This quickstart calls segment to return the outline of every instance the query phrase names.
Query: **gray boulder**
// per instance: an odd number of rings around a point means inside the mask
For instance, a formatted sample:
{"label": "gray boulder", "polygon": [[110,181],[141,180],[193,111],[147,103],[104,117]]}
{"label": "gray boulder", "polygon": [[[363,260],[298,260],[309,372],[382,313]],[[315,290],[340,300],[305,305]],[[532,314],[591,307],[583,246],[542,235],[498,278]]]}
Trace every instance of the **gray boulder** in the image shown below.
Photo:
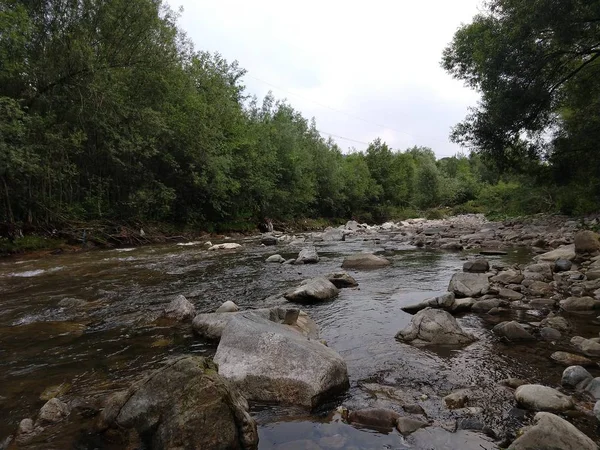
{"label": "gray boulder", "polygon": [[517,388],[515,392],[515,397],[518,403],[525,408],[536,411],[553,411],[560,412],[573,409],[574,403],[571,397],[567,396],[552,388],[546,386],[534,384],[527,384]]}
{"label": "gray boulder", "polygon": [[504,288],[500,288],[498,291],[498,295],[502,298],[512,301],[516,301],[521,300],[523,299],[524,295],[511,289]]}
{"label": "gray boulder", "polygon": [[229,300],[225,302],[214,312],[219,313],[228,313],[235,312],[239,311],[239,307],[232,301]]}
{"label": "gray boulder", "polygon": [[435,308],[443,309],[447,311],[453,311],[455,302],[455,298],[454,293],[450,292],[440,296],[429,298],[422,301],[418,303],[401,307],[402,310],[406,312],[411,314],[415,314],[419,311],[424,309],[428,307]]}
{"label": "gray boulder", "polygon": [[562,309],[568,312],[587,312],[595,310],[600,309],[600,300],[597,300],[591,297],[570,297],[560,301],[559,304]]}
{"label": "gray boulder", "polygon": [[561,339],[562,335],[559,331],[553,328],[549,327],[544,327],[540,329],[540,337],[545,340],[548,341],[556,341],[560,339]]}
{"label": "gray boulder", "polygon": [[354,287],[358,286],[358,282],[351,276],[345,272],[340,271],[338,272],[334,272],[329,274],[326,278],[339,289],[344,288]]}
{"label": "gray boulder", "polygon": [[490,282],[497,283],[506,285],[513,284],[520,284],[524,278],[523,274],[518,271],[512,269],[508,269],[500,272],[496,275],[490,278]]}
{"label": "gray boulder", "polygon": [[593,377],[586,369],[581,366],[577,365],[573,365],[566,368],[563,372],[561,380],[561,384],[568,387],[572,388],[583,387],[583,385],[588,383]]}
{"label": "gray boulder", "polygon": [[345,258],[342,264],[342,268],[351,269],[363,270],[374,269],[385,267],[390,265],[391,263],[389,260],[383,257],[372,254],[366,253],[359,253],[361,254],[352,255]]}
{"label": "gray boulder", "polygon": [[63,402],[57,398],[52,398],[45,403],[40,410],[38,416],[36,423],[36,426],[58,423],[67,417],[70,413],[70,409],[67,404]]}
{"label": "gray boulder", "polygon": [[530,427],[517,439],[509,446],[507,450],[540,450],[544,449],[561,450],[598,450],[597,445],[587,436],[567,421],[553,414],[546,412],[538,412],[534,418],[534,425]]}
{"label": "gray boulder", "polygon": [[511,341],[521,341],[536,340],[522,325],[515,321],[508,321],[497,324],[493,329],[493,332],[497,335],[505,338]]}
{"label": "gray boulder", "polygon": [[480,258],[474,260],[465,262],[463,265],[463,272],[476,273],[484,273],[489,271],[489,262],[484,259]]}
{"label": "gray boulder", "polygon": [[554,361],[561,365],[566,366],[595,366],[594,362],[588,358],[584,356],[572,353],[560,351],[558,351],[551,354],[550,358]]}
{"label": "gray boulder", "polygon": [[569,332],[571,328],[570,324],[564,317],[555,315],[554,313],[550,313],[548,316],[541,321],[540,326],[545,327],[550,327],[562,332],[565,333]]}
{"label": "gray boulder", "polygon": [[326,278],[322,277],[318,277],[306,281],[298,287],[285,293],[284,296],[288,301],[305,304],[310,303],[316,303],[331,300],[338,296],[339,292],[338,288]]}
{"label": "gray boulder", "polygon": [[211,361],[202,357],[182,357],[168,364],[153,373],[144,382],[135,384],[127,392],[115,394],[107,404],[111,405],[102,412],[101,421],[106,426],[134,429],[149,442],[152,449],[165,449],[204,448],[228,450],[233,449],[257,449],[258,439],[256,424],[248,412],[248,403],[234,386],[217,373],[217,366]]}
{"label": "gray boulder", "polygon": [[271,263],[284,263],[286,260],[281,255],[277,254],[270,256],[266,259],[266,262]]}
{"label": "gray boulder", "polygon": [[478,313],[486,313],[495,308],[504,307],[509,305],[507,301],[495,298],[476,300],[471,307],[471,311]]}
{"label": "gray boulder", "polygon": [[572,266],[572,262],[568,260],[564,259],[559,259],[555,261],[554,266],[554,272],[566,272],[571,270]]}
{"label": "gray boulder", "polygon": [[478,297],[487,293],[490,287],[488,276],[486,274],[468,273],[455,273],[452,278],[449,284],[448,291],[453,292],[458,297]]}
{"label": "gray boulder", "polygon": [[264,234],[261,238],[261,244],[265,245],[266,246],[273,246],[277,245],[279,239],[271,234]]}
{"label": "gray boulder", "polygon": [[182,295],[179,295],[167,305],[164,310],[164,316],[170,319],[180,321],[191,320],[194,316],[196,311],[194,305],[190,302]]}
{"label": "gray boulder", "polygon": [[294,264],[313,264],[319,262],[319,257],[317,251],[314,247],[306,248],[301,250]]}
{"label": "gray boulder", "polygon": [[557,248],[549,252],[536,256],[535,259],[539,261],[546,261],[552,263],[559,259],[563,259],[571,261],[575,259],[576,255],[575,250],[575,244],[565,245]]}
{"label": "gray boulder", "polygon": [[318,341],[309,339],[281,325],[272,323],[252,313],[242,313],[233,318],[224,330],[214,360],[219,365],[219,374],[232,381],[248,399],[314,407],[331,395],[345,390],[349,384],[346,364],[338,353]]}
{"label": "gray boulder", "polygon": [[584,338],[580,336],[574,336],[570,341],[572,345],[585,355],[597,357],[600,356],[600,343],[594,340]]}
{"label": "gray boulder", "polygon": [[463,331],[454,317],[447,312],[439,309],[427,308],[418,312],[411,320],[410,324],[404,329],[398,332],[396,336],[398,340],[417,345],[458,345],[471,343],[476,340],[475,337]]}
{"label": "gray boulder", "polygon": [[600,253],[600,244],[599,235],[593,231],[586,230],[580,231],[575,234],[574,239],[575,252],[578,254],[590,254],[595,255]]}

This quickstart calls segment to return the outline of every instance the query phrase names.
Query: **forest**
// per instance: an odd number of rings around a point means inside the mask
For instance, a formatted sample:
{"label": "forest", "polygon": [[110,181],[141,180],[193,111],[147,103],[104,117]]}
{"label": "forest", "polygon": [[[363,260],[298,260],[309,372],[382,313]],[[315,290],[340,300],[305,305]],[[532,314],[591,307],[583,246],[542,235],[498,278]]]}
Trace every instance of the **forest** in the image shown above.
{"label": "forest", "polygon": [[91,221],[126,223],[167,223],[207,230],[244,229],[267,217],[279,220],[315,218],[381,221],[424,215],[432,217],[453,213],[482,212],[499,217],[547,212],[580,215],[600,210],[600,1],[570,0],[490,0],[472,22],[460,28],[440,58],[448,73],[481,93],[481,101],[452,132],[452,140],[463,145],[466,153],[438,160],[431,148],[393,149],[378,138],[365,151],[343,150],[331,139],[323,139],[314,120],[305,118],[286,101],[269,95],[262,99],[249,96],[243,85],[244,69],[218,55],[197,50],[177,24],[178,14],[161,0],[0,0],[0,222],[11,227],[46,229]]}

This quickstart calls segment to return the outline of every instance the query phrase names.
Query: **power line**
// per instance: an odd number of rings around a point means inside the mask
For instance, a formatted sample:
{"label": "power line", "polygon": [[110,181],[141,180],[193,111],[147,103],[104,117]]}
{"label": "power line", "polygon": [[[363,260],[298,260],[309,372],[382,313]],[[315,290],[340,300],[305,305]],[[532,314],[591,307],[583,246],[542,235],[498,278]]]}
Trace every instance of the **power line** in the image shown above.
{"label": "power line", "polygon": [[370,145],[369,143],[353,139],[345,137],[331,133],[324,131],[320,130],[316,130],[320,133],[328,135],[336,138],[341,139],[352,142],[366,145]]}

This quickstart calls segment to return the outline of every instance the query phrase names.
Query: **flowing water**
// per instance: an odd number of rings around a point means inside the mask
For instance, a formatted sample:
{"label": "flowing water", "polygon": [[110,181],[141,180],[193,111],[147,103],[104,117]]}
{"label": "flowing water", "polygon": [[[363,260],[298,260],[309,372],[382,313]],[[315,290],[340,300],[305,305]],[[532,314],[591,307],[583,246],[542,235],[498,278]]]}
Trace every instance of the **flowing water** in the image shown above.
{"label": "flowing water", "polygon": [[[347,361],[351,385],[348,392],[312,413],[297,409],[255,404],[250,407],[259,424],[260,449],[270,449],[497,448],[481,435],[468,431],[449,433],[459,415],[442,407],[441,397],[456,389],[471,386],[481,394],[473,403],[484,408],[480,418],[494,430],[516,429],[523,418],[513,411],[512,393],[496,384],[500,380],[512,376],[557,386],[563,369],[549,361],[548,355],[559,348],[548,343],[505,345],[493,338],[489,330],[497,320],[539,321],[543,316],[540,310],[516,310],[500,319],[469,314],[459,318],[460,324],[481,339],[463,349],[421,349],[398,343],[393,337],[412,318],[399,307],[444,292],[453,273],[461,269],[466,254],[419,250],[404,244],[402,235],[389,233],[366,239],[357,238],[333,242],[315,242],[322,261],[314,265],[281,265],[264,263],[265,258],[277,252],[287,258],[296,256],[300,247],[263,247],[257,237],[242,239],[240,250],[209,252],[201,245],[165,245],[58,255],[35,259],[28,257],[0,260],[0,440],[13,432],[22,418],[33,417],[44,402],[39,397],[46,388],[62,384],[68,390],[62,398],[99,399],[129,384],[170,357],[185,354],[214,355],[215,345],[194,337],[189,326],[168,324],[158,319],[164,306],[176,295],[183,294],[202,312],[214,311],[223,301],[232,300],[243,308],[263,307],[263,299],[298,284],[301,280],[339,270],[344,256],[362,251],[380,252],[391,260],[393,265],[381,270],[350,272],[361,285],[356,289],[343,289],[335,301],[304,308],[320,327],[321,337]],[[399,433],[355,428],[344,423],[335,408],[341,404],[351,409],[376,405],[398,409],[394,394],[421,405],[436,427],[426,428],[404,439]],[[55,436],[46,448],[109,448],[96,438],[82,439],[77,425]],[[531,255],[514,249],[505,256],[489,257],[491,264],[527,263]],[[597,440],[588,418],[575,418],[575,423]],[[384,393],[391,387],[396,394]]]}

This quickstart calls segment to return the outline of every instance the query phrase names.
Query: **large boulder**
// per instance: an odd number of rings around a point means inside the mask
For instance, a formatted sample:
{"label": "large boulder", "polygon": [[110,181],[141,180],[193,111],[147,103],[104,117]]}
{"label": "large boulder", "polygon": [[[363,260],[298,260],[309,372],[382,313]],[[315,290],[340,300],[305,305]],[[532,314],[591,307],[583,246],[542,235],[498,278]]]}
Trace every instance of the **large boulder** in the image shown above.
{"label": "large boulder", "polygon": [[284,296],[288,301],[305,304],[310,303],[316,303],[331,300],[338,296],[339,292],[338,288],[326,278],[322,277],[318,277],[306,281],[298,287],[285,293]]}
{"label": "large boulder", "polygon": [[410,324],[404,329],[397,333],[396,339],[409,343],[417,345],[457,345],[472,343],[476,338],[462,330],[455,318],[449,313],[443,310],[430,308],[427,308],[418,312],[411,320]]}
{"label": "large boulder", "polygon": [[368,253],[361,253],[346,257],[342,264],[342,268],[363,270],[370,269],[375,269],[388,266],[392,263],[389,260],[383,257]]}
{"label": "large boulder", "polygon": [[315,247],[310,247],[301,250],[296,260],[295,259],[295,264],[314,264],[319,262],[319,257],[317,251]]}
{"label": "large boulder", "polygon": [[506,322],[502,322],[493,327],[493,331],[497,336],[503,337],[510,341],[519,341],[536,340],[522,325],[515,321],[508,321]]}
{"label": "large boulder", "polygon": [[595,255],[600,253],[600,244],[599,235],[592,231],[587,230],[583,231],[580,231],[575,234],[574,239],[575,252],[578,254],[590,254]]}
{"label": "large boulder", "polygon": [[515,392],[515,397],[518,403],[525,408],[536,411],[553,411],[560,412],[573,409],[574,403],[571,397],[567,396],[552,388],[546,386],[534,384],[527,384],[517,388]]}
{"label": "large boulder", "polygon": [[173,320],[182,321],[192,319],[195,315],[195,306],[190,302],[183,295],[179,295],[168,304],[165,308],[163,313],[165,317]]}
{"label": "large boulder", "polygon": [[587,436],[570,423],[562,418],[547,412],[538,412],[534,418],[534,425],[526,429],[525,433],[518,438],[509,446],[507,450],[540,450],[544,449],[561,450],[598,450],[597,445]]}
{"label": "large boulder", "polygon": [[585,368],[579,365],[574,365],[566,368],[563,372],[561,380],[561,384],[564,386],[570,387],[572,388],[583,387],[591,381],[593,377]]}
{"label": "large boulder", "polygon": [[214,360],[219,366],[219,374],[232,381],[248,399],[254,400],[315,407],[330,395],[345,390],[349,384],[346,364],[339,354],[316,340],[307,338],[282,325],[273,323],[252,313],[242,313],[233,318],[224,330]]}
{"label": "large boulder", "polygon": [[556,260],[563,259],[571,261],[575,259],[576,255],[575,248],[575,244],[570,244],[559,247],[549,252],[536,256],[535,259],[539,261],[555,262]]}
{"label": "large boulder", "polygon": [[211,361],[205,358],[188,356],[177,359],[151,374],[145,381],[134,385],[125,393],[119,393],[109,400],[109,406],[102,413],[101,422],[106,426],[114,426],[122,428],[134,428],[151,449],[240,449],[258,449],[258,436],[255,420],[248,414],[248,402],[233,385],[217,373],[217,366]]}
{"label": "large boulder", "polygon": [[600,300],[597,300],[591,297],[570,297],[559,302],[560,306],[564,311],[571,312],[589,312],[595,310],[600,309]]}
{"label": "large boulder", "polygon": [[600,344],[595,340],[587,339],[580,336],[574,336],[570,341],[573,346],[582,353],[588,356],[596,357],[600,357]]}
{"label": "large boulder", "polygon": [[463,264],[463,271],[471,273],[484,273],[488,271],[490,266],[488,261],[484,259],[481,258],[469,261],[468,261]]}
{"label": "large boulder", "polygon": [[415,314],[420,311],[428,307],[435,308],[443,309],[447,311],[454,311],[455,299],[454,293],[450,292],[442,295],[426,299],[420,302],[414,304],[408,305],[401,307],[402,310],[406,312],[411,314]]}
{"label": "large boulder", "polygon": [[487,293],[490,287],[488,276],[486,274],[470,273],[466,273],[456,273],[453,275],[449,284],[448,291],[453,292],[456,297],[478,297]]}

